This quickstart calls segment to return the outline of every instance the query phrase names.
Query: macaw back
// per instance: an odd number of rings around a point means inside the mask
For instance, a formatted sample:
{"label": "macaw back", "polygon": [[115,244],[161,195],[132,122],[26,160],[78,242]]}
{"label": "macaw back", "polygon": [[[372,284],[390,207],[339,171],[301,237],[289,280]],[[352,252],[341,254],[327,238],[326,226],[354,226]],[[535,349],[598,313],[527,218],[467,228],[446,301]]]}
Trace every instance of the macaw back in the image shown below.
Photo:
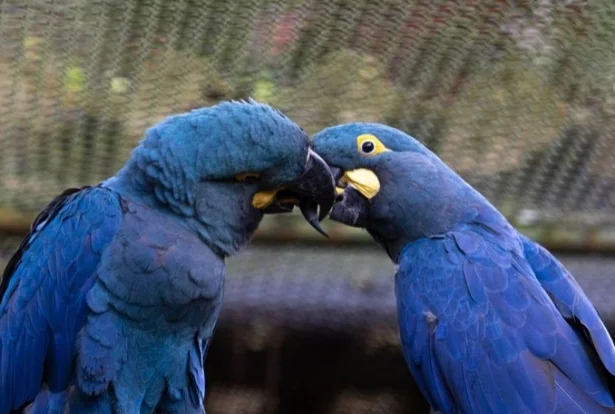
{"label": "macaw back", "polygon": [[396,275],[396,291],[400,332],[405,358],[414,377],[433,409],[446,413],[599,413],[614,412],[615,347],[597,312],[569,272],[547,251],[515,230],[490,202],[418,140],[397,129],[382,124],[358,122],[330,127],[313,136],[313,147],[329,165],[335,168],[343,191],[329,217],[351,225],[365,227],[399,266]]}
{"label": "macaw back", "polygon": [[615,347],[596,311],[583,292],[563,266],[545,250],[520,234],[491,206],[486,205],[470,219],[442,235],[422,238],[408,244],[402,252],[396,279],[399,323],[404,354],[412,374],[434,409],[447,413],[600,413],[613,412],[614,403],[609,384],[615,371]]}
{"label": "macaw back", "polygon": [[202,363],[221,304],[225,263],[177,220],[121,196],[110,189],[98,186],[84,189],[62,197],[35,221],[32,231],[8,266],[3,280],[0,316],[0,414],[18,410],[38,396],[30,409],[34,412],[64,412],[63,405],[67,404],[70,412],[118,412],[122,413],[173,412],[203,412],[204,378]]}

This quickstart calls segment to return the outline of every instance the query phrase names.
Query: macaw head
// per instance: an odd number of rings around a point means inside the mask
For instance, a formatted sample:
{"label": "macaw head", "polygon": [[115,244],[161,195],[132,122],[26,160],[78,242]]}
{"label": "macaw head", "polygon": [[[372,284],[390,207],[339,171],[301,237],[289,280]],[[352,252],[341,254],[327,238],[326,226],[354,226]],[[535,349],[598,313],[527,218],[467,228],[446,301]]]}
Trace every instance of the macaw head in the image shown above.
{"label": "macaw head", "polygon": [[105,183],[156,207],[169,211],[189,223],[212,248],[221,254],[227,255],[234,252],[251,238],[264,214],[291,212],[296,205],[313,227],[322,232],[319,222],[327,215],[335,199],[335,185],[333,177],[325,162],[310,148],[309,138],[301,128],[276,109],[252,100],[248,102],[227,102],[169,117],[148,130],[139,146],[135,149],[126,165],[115,178]]}
{"label": "macaw head", "polygon": [[338,196],[330,215],[331,219],[352,226],[365,228],[387,251],[395,262],[401,249],[410,241],[424,236],[441,234],[462,218],[468,203],[474,202],[476,192],[432,152],[414,138],[397,129],[377,123],[349,123],[324,129],[312,138],[312,147],[328,164],[336,178]]}

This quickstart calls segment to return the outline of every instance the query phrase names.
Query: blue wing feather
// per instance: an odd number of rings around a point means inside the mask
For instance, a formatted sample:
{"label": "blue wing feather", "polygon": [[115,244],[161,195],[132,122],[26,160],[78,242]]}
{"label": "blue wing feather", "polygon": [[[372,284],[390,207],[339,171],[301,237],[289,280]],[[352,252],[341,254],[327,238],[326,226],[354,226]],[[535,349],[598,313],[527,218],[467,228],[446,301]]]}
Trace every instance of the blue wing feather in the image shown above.
{"label": "blue wing feather", "polygon": [[[571,275],[545,250],[521,236],[495,213],[476,217],[474,221],[458,228],[442,237],[421,239],[410,244],[402,253],[396,280],[400,330],[405,357],[419,385],[434,408],[447,413],[460,412],[490,413],[610,412],[615,405],[602,368],[603,363],[609,370],[614,361],[615,349],[597,313]],[[566,320],[571,316],[579,320],[589,332],[600,359],[593,353],[581,335]]]}
{"label": "blue wing feather", "polygon": [[523,244],[524,254],[541,284],[551,297],[561,314],[571,323],[579,322],[588,333],[591,344],[599,356],[602,363],[611,376],[615,375],[615,348],[612,340],[597,311],[576,281],[560,262],[545,249],[525,236],[520,236]]}
{"label": "blue wing feather", "polygon": [[71,375],[77,335],[83,325],[86,314],[85,296],[95,278],[102,251],[111,242],[121,223],[122,211],[119,198],[109,190],[98,187],[88,187],[78,190],[74,189],[68,190],[48,204],[32,223],[31,230],[5,269],[0,287],[0,396],[0,414],[19,409],[33,400],[46,384],[52,394],[63,392],[68,385]]}

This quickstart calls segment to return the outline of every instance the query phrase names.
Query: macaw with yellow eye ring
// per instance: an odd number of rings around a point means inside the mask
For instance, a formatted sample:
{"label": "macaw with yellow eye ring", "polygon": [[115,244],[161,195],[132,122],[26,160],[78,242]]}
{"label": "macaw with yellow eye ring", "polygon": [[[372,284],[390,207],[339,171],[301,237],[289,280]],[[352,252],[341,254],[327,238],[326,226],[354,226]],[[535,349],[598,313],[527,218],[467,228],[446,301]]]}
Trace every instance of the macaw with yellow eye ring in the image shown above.
{"label": "macaw with yellow eye ring", "polygon": [[365,228],[386,251],[397,267],[395,281],[401,342],[408,367],[433,410],[445,413],[587,413],[614,412],[615,347],[598,313],[574,278],[558,260],[537,243],[520,234],[497,209],[433,153],[415,139],[396,129],[376,123],[353,123],[328,128],[313,136],[312,147],[329,164],[339,184],[337,201],[330,214],[331,219],[353,226]]}

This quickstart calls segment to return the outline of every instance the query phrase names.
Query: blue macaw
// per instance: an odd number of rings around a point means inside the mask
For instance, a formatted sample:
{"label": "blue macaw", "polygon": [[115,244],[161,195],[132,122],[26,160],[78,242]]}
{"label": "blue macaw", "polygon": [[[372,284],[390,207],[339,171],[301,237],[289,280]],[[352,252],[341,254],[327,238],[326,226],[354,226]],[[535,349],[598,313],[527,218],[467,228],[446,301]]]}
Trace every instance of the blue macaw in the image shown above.
{"label": "blue macaw", "polygon": [[289,212],[298,204],[305,216],[320,232],[319,221],[328,213],[335,197],[335,182],[326,164],[309,148],[309,139],[302,129],[281,113],[265,105],[252,102],[228,102],[170,117],[150,129],[119,173],[98,185],[65,191],[46,206],[32,224],[31,230],[5,269],[0,290],[0,414],[26,411],[32,413],[204,413],[205,382],[203,362],[222,302],[226,258],[248,242],[265,213]]}
{"label": "blue macaw", "polygon": [[399,329],[403,351],[409,369],[433,410],[445,413],[613,413],[614,401],[615,347],[598,313],[574,278],[557,259],[537,243],[519,233],[492,204],[417,140],[399,130],[377,123],[350,123],[325,129],[313,137],[312,147],[330,166],[338,183],[338,197],[330,215],[331,219],[366,230],[386,251],[397,267],[395,279]]}

